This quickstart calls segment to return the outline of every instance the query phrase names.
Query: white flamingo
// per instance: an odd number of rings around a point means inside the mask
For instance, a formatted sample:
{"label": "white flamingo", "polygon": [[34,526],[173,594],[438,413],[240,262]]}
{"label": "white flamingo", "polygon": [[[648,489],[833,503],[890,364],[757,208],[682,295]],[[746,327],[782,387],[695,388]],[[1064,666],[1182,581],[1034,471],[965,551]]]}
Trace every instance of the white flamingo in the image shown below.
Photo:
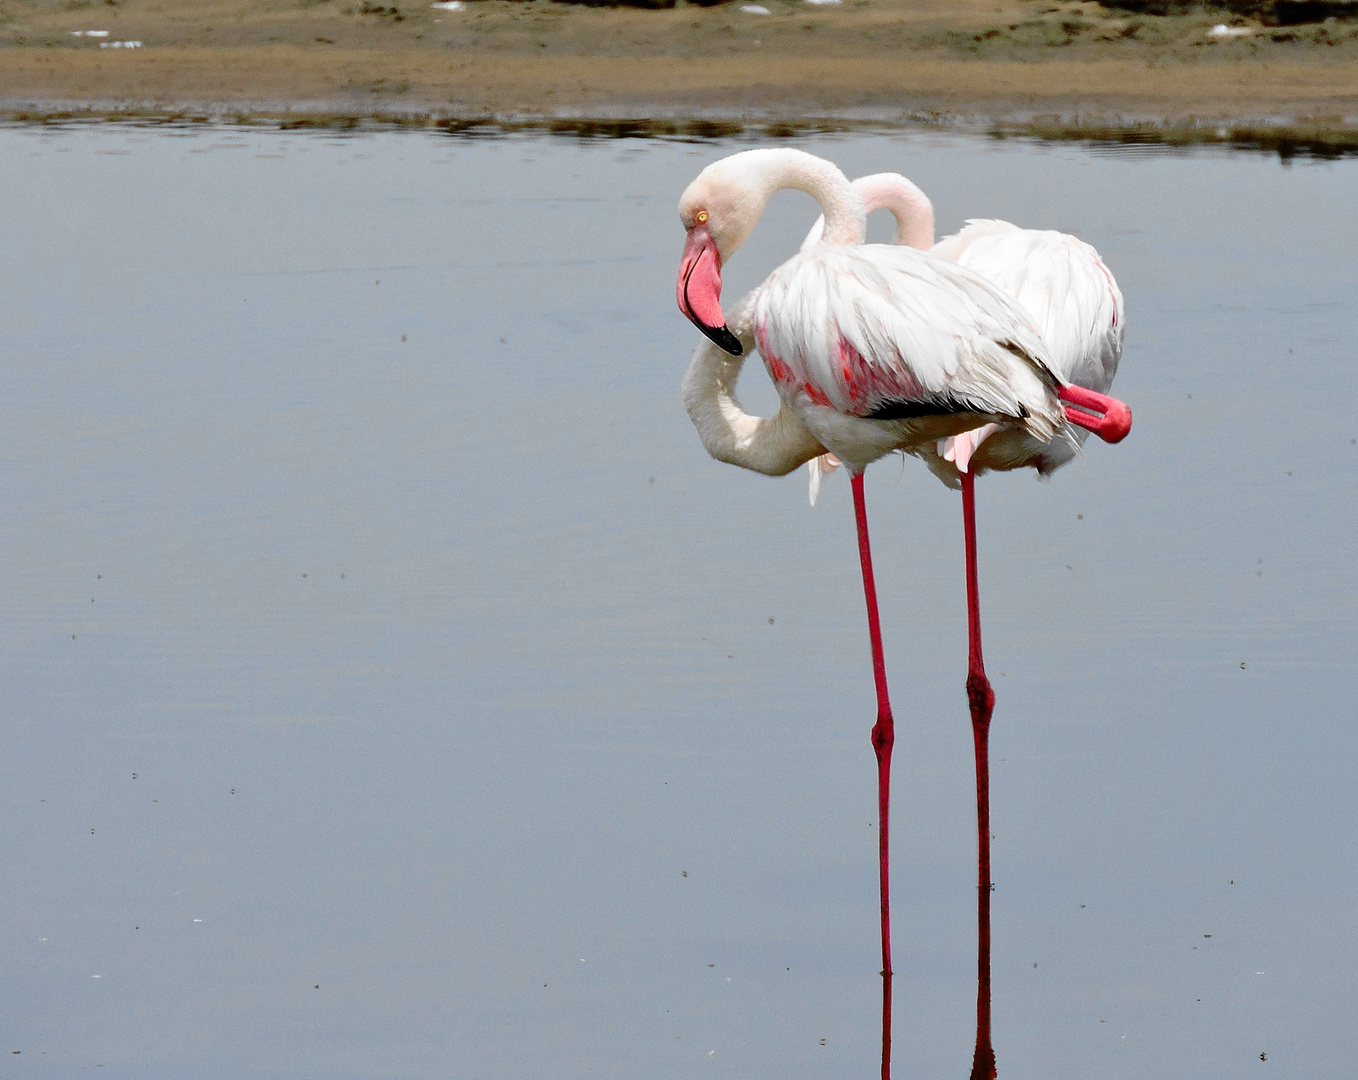
{"label": "white flamingo", "polygon": [[[678,307],[711,340],[696,352],[684,382],[685,405],[712,457],[768,474],[783,474],[827,450],[847,465],[851,474],[878,706],[872,737],[879,770],[879,860],[885,1017],[889,1012],[891,974],[887,861],[890,759],[894,730],[886,684],[862,484],[866,464],[894,450],[932,445],[984,424],[1013,424],[1044,444],[1066,429],[1065,419],[1095,429],[1104,419],[1061,404],[1073,394],[1051,371],[1042,339],[1012,299],[971,271],[910,247],[863,244],[867,217],[862,199],[834,165],[798,150],[750,150],[709,165],[685,190],[678,208],[687,236],[677,284]],[[816,197],[825,215],[821,240],[776,269],[738,308],[733,331],[720,308],[721,268],[747,238],[773,192],[796,188]],[[781,396],[779,415],[767,420],[747,415],[734,395],[740,361],[722,358],[714,347],[741,358],[753,339]],[[1094,403],[1106,413],[1123,406],[1104,398]]]}
{"label": "white flamingo", "polygon": [[[1049,230],[1028,230],[1000,220],[970,220],[960,232],[934,244],[932,205],[916,185],[898,174],[879,174],[854,181],[868,209],[888,208],[897,221],[896,243],[925,249],[978,272],[1018,300],[1042,332],[1053,371],[1066,382],[1103,395],[1110,389],[1121,355],[1125,326],[1124,301],[1115,279],[1092,246],[1068,234]],[[980,940],[977,1045],[973,1076],[993,1076],[994,1058],[990,1040],[988,732],[995,697],[983,666],[976,559],[974,482],[977,472],[1034,467],[1043,478],[1074,458],[1088,433],[1071,425],[1062,438],[1042,442],[1015,425],[990,423],[932,445],[911,448],[947,486],[963,490],[969,653],[967,688],[972,718],[976,760],[978,820],[978,923]],[[839,464],[828,453],[811,460],[810,500],[814,506],[822,479]],[[1130,426],[1130,415],[1109,415],[1104,437],[1117,442]],[[821,222],[816,223],[803,245],[803,251],[819,242]]]}
{"label": "white flamingo", "polygon": [[[1054,371],[1066,382],[1102,396],[1110,389],[1120,359],[1125,327],[1124,300],[1114,278],[1092,245],[1059,231],[1022,229],[1001,220],[972,220],[959,232],[935,245],[934,252],[975,270],[1018,299],[1042,331]],[[988,795],[988,732],[995,696],[984,669],[981,639],[974,484],[977,472],[1033,467],[1044,477],[1074,458],[1087,433],[1072,426],[1067,437],[1043,443],[1010,424],[986,425],[917,452],[941,480],[961,486],[963,501],[969,648],[967,691],[973,726],[978,808],[978,966],[977,1037],[972,1077],[988,1080],[996,1075],[990,1023],[990,838]],[[1118,442],[1130,427],[1131,417],[1109,414],[1104,437]]]}

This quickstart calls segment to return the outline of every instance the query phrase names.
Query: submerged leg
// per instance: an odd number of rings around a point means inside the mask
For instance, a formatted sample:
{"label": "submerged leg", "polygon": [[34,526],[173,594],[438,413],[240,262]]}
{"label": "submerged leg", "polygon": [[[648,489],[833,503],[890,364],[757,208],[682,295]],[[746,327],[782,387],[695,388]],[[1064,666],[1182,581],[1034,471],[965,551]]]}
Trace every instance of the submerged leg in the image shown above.
{"label": "submerged leg", "polygon": [[988,733],[995,697],[984,670],[982,655],[977,573],[974,472],[961,473],[963,505],[968,613],[969,662],[966,686],[972,720],[975,756],[978,838],[978,947],[977,1034],[971,1080],[995,1080],[997,1073],[991,1037],[990,852],[988,754]]}
{"label": "submerged leg", "polygon": [[892,978],[889,897],[889,804],[891,755],[894,742],[894,723],[889,702],[866,515],[862,472],[852,478],[852,485],[859,549],[868,619],[878,708],[876,721],[871,734],[878,765],[879,839],[879,876],[883,993],[883,1028],[882,1079],[890,1080]]}

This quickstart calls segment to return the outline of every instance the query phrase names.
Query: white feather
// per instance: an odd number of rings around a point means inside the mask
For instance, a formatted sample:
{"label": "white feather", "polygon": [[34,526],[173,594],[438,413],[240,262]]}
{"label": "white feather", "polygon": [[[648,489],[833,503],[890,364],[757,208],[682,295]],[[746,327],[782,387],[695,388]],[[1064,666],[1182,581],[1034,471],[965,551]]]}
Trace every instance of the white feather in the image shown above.
{"label": "white feather", "polygon": [[[902,247],[867,245],[815,248],[782,264],[757,291],[754,312],[755,337],[780,394],[828,449],[857,470],[889,450],[927,442],[992,421],[1012,420],[1044,442],[1057,434],[1064,420],[1041,338],[1014,302],[977,274],[929,254]],[[904,420],[865,419],[877,409],[899,403],[913,403],[937,413]],[[863,425],[880,425],[886,429],[870,433]],[[832,411],[850,423],[823,415]],[[861,431],[855,447],[851,431]]]}
{"label": "white feather", "polygon": [[[1121,354],[1125,329],[1124,299],[1111,272],[1091,245],[1060,231],[1023,229],[1004,221],[979,219],[968,221],[964,230],[939,242],[932,251],[984,276],[1016,299],[1031,316],[1049,349],[1049,365],[1061,380],[1106,394],[1111,388]],[[1066,423],[1063,439],[1044,443],[1008,424],[981,442],[972,460],[977,472],[1033,467],[1045,476],[1074,458],[1089,432]],[[933,450],[924,446],[915,451],[944,482],[956,487],[958,471],[946,457],[952,450],[946,444]]]}

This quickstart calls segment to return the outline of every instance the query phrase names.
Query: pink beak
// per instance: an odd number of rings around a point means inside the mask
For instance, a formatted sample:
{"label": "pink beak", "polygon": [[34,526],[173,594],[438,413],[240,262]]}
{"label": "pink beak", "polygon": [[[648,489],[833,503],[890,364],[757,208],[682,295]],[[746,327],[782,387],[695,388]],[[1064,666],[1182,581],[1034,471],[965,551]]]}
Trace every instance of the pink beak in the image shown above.
{"label": "pink beak", "polygon": [[1065,384],[1058,390],[1058,396],[1067,403],[1065,410],[1067,418],[1072,424],[1085,428],[1109,443],[1118,443],[1129,433],[1132,423],[1131,409],[1121,401],[1073,384]]}
{"label": "pink beak", "polygon": [[677,283],[677,300],[681,312],[718,346],[734,356],[743,356],[743,348],[734,334],[727,328],[720,301],[721,286],[720,259],[715,242],[704,225],[696,225],[688,231]]}

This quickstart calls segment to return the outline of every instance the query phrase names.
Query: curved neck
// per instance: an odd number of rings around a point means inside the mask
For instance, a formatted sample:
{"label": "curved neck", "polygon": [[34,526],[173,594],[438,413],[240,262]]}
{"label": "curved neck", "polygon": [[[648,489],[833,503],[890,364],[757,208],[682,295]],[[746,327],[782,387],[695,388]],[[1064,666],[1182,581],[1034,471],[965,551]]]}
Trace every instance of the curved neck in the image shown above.
{"label": "curved neck", "polygon": [[825,218],[823,243],[830,245],[861,245],[866,239],[866,210],[861,199],[839,169],[829,162],[810,155],[804,155],[811,163],[793,169],[783,185],[804,191],[820,202]]}
{"label": "curved neck", "polygon": [[[882,208],[890,211],[896,222],[896,232],[892,242],[896,245],[928,251],[934,245],[934,216],[931,202],[920,188],[901,174],[883,173],[866,176],[854,181],[852,186],[863,201],[866,214]],[[799,250],[805,252],[822,242],[825,218],[820,218],[810,231]]]}
{"label": "curved neck", "polygon": [[866,237],[866,212],[861,198],[842,172],[832,163],[803,151],[783,148],[747,152],[753,160],[760,196],[757,217],[761,214],[765,203],[776,191],[786,189],[800,190],[812,196],[820,204],[825,221],[822,243],[834,245],[854,245],[863,243]]}
{"label": "curved neck", "polygon": [[887,209],[895,219],[897,227],[893,244],[928,251],[934,244],[934,216],[931,202],[920,188],[904,176],[893,173],[881,173],[856,179],[853,185],[862,199],[868,212],[878,209]]}
{"label": "curved neck", "polygon": [[[685,375],[682,390],[685,407],[708,453],[715,459],[769,475],[784,475],[827,451],[784,403],[772,419],[747,414],[735,394],[744,359],[755,347],[752,330],[753,293],[749,294],[730,315],[726,324],[744,346],[744,357],[732,357],[708,340],[698,347]],[[864,203],[842,172],[830,162],[797,149],[751,149],[708,166],[681,200],[681,207],[694,198],[695,184],[700,194],[733,189],[726,229],[718,242],[723,260],[729,258],[745,239],[773,194],[782,189],[802,190],[818,201],[825,217],[824,244],[860,245],[867,235]]]}
{"label": "curved neck", "polygon": [[[784,403],[773,418],[763,418],[746,413],[736,395],[736,386],[746,357],[733,357],[707,340],[696,351],[681,384],[685,408],[711,458],[772,476],[786,475],[826,450]],[[754,346],[747,296],[732,327],[749,354]]]}

